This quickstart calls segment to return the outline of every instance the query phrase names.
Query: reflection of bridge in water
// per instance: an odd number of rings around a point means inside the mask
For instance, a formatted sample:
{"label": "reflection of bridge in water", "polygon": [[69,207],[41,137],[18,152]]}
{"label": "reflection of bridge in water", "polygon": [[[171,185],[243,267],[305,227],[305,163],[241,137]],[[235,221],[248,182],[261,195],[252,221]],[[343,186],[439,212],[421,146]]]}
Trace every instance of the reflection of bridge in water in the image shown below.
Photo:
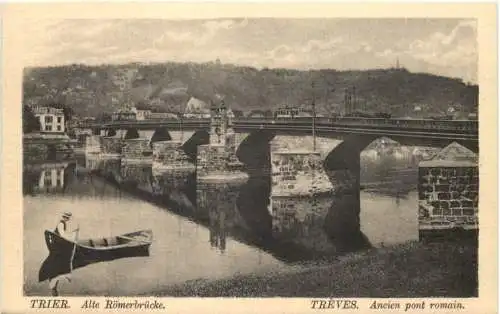
{"label": "reflection of bridge in water", "polygon": [[[288,196],[272,197],[271,176],[252,177],[247,181],[214,183],[197,181],[193,173],[164,173],[160,175],[154,175],[150,165],[123,165],[117,163],[102,163],[100,173],[109,178],[118,173],[127,173],[127,175],[112,179],[118,186],[145,200],[149,201],[170,211],[193,220],[209,228],[209,244],[222,252],[226,251],[227,237],[258,247],[273,254],[278,258],[287,261],[294,261],[334,255],[343,250],[354,250],[369,244],[360,232],[356,235],[346,232],[345,220],[338,217],[343,215],[343,211],[336,206],[331,195]],[[285,200],[291,204],[285,212],[273,210]],[[300,218],[305,215],[305,219]]]}

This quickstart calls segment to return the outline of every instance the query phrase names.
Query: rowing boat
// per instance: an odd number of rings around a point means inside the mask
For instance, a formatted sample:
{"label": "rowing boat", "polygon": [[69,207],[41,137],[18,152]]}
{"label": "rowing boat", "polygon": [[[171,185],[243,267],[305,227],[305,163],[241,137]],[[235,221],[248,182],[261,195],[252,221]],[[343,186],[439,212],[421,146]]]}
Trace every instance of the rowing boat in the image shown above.
{"label": "rowing boat", "polygon": [[42,265],[39,272],[39,282],[64,274],[69,273],[73,269],[79,268],[94,263],[129,257],[149,256],[149,248],[152,242],[152,230],[143,230],[112,237],[87,239],[82,239],[75,242],[64,238],[51,231],[45,230],[45,237],[46,244],[49,251],[49,255]]}

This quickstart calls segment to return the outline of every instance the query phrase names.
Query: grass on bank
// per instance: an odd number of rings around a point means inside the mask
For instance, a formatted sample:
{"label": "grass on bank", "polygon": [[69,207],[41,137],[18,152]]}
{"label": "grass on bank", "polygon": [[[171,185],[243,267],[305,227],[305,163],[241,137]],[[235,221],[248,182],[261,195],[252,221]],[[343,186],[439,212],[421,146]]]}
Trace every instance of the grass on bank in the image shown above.
{"label": "grass on bank", "polygon": [[194,281],[166,288],[158,295],[165,296],[237,297],[433,297],[468,297],[477,296],[477,245],[470,243],[447,242],[426,244],[414,242],[390,248],[372,249],[367,251],[348,255],[328,264],[312,265],[295,268],[289,271],[259,275],[241,275],[228,279],[212,281]]}

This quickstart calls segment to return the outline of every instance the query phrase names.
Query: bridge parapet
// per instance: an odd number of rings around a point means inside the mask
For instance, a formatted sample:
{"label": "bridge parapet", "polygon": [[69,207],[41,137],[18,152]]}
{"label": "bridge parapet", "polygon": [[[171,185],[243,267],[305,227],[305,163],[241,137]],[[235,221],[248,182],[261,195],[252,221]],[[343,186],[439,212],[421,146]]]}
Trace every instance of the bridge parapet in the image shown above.
{"label": "bridge parapet", "polygon": [[[479,124],[477,120],[442,120],[428,119],[372,118],[350,117],[317,117],[316,122],[317,126],[367,126],[383,128],[430,130],[439,131],[448,131],[473,134],[478,134],[478,126]],[[121,121],[114,121],[102,123],[94,123],[81,125],[82,128],[101,129],[116,129],[134,127],[140,129],[154,129],[161,126],[177,130],[193,130],[208,129],[210,124],[210,119],[165,119],[161,120]],[[274,125],[292,124],[303,124],[312,125],[312,117],[280,118],[254,118],[245,117],[232,120],[235,128],[245,127],[249,125],[253,125],[267,127]]]}

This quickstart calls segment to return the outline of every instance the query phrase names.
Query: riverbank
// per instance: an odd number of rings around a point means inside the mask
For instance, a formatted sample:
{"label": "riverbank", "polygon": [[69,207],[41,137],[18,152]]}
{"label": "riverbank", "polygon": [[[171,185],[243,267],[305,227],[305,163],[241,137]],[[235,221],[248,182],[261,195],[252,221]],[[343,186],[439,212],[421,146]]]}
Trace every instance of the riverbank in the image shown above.
{"label": "riverbank", "polygon": [[237,276],[230,279],[211,281],[198,280],[166,288],[158,295],[165,296],[239,297],[408,297],[468,297],[477,296],[477,244],[472,242],[447,242],[426,244],[414,242],[389,248],[373,249],[341,257],[336,261],[314,265],[307,265],[300,267],[293,267],[288,271],[258,275]]}

